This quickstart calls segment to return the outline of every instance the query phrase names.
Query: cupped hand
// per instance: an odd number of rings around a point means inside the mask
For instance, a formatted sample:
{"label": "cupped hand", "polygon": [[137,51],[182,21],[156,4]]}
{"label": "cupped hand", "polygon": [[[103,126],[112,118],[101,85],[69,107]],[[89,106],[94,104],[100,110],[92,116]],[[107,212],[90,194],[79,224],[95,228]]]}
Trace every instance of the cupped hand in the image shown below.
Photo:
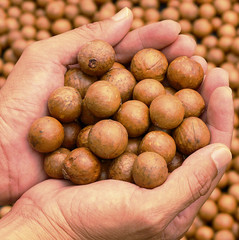
{"label": "cupped hand", "polygon": [[46,179],[47,177],[43,170],[42,155],[32,150],[27,141],[27,137],[30,126],[35,119],[48,114],[47,105],[47,100],[51,92],[58,87],[64,85],[64,75],[68,65],[77,63],[77,53],[82,45],[86,42],[95,39],[101,39],[107,41],[115,48],[116,54],[116,60],[122,63],[128,63],[133,55],[142,48],[150,47],[161,49],[166,53],[169,60],[182,54],[192,56],[195,46],[195,42],[190,38],[183,35],[179,35],[180,27],[177,23],[169,20],[149,25],[134,31],[129,32],[132,21],[132,14],[130,10],[126,8],[112,18],[101,22],[93,23],[46,40],[37,42],[26,48],[0,92],[0,172],[1,179],[0,184],[0,205],[13,202],[27,190],[34,185]]}

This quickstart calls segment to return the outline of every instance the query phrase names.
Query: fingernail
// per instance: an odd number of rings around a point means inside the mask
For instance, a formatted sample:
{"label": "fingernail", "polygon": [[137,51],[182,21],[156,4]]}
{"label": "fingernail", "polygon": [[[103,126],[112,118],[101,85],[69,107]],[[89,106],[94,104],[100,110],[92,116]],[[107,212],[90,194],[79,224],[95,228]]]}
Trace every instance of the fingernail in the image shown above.
{"label": "fingernail", "polygon": [[217,168],[218,172],[221,172],[219,171],[228,165],[226,164],[229,164],[232,158],[232,155],[230,151],[227,147],[219,147],[218,149],[217,147],[211,155],[211,157],[215,164]]}
{"label": "fingernail", "polygon": [[129,9],[126,7],[125,7],[112,17],[113,20],[115,21],[119,21],[125,18],[129,15]]}
{"label": "fingernail", "polygon": [[232,89],[229,87],[225,86],[224,88],[231,94],[232,94]]}

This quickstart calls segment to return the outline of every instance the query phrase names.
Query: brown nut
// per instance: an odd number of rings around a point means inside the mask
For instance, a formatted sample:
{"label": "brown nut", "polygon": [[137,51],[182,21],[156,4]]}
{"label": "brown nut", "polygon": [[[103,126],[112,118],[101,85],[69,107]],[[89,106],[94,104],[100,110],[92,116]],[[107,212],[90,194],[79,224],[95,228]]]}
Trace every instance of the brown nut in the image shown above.
{"label": "brown nut", "polygon": [[100,175],[98,179],[99,180],[97,181],[104,180],[108,179],[109,169],[110,166],[112,161],[111,159],[102,159],[100,160],[101,164],[101,171]]}
{"label": "brown nut", "polygon": [[208,128],[204,122],[200,119],[196,117],[189,117],[184,119],[182,123],[175,129],[173,133],[173,137],[176,143],[177,149],[182,153],[186,155],[189,155],[199,149],[209,144],[210,142],[210,132]]}
{"label": "brown nut", "polygon": [[221,195],[218,200],[218,208],[220,212],[229,213],[227,214],[232,214],[236,211],[237,205],[237,201],[235,197],[229,194],[225,193]]}
{"label": "brown nut", "polygon": [[75,148],[76,147],[76,143],[77,137],[81,129],[80,125],[76,122],[72,122],[70,123],[66,123],[62,124],[64,128],[64,140],[61,147],[66,148],[71,150]]}
{"label": "brown nut", "polygon": [[72,182],[76,184],[86,184],[91,183],[96,181],[100,175],[101,167],[100,161],[98,159],[88,148],[81,147],[83,148],[77,148],[71,151],[66,158],[63,164],[63,175],[65,179],[69,179]]}
{"label": "brown nut", "polygon": [[201,95],[196,91],[192,89],[182,89],[175,93],[175,97],[176,95],[182,103],[184,107],[185,111],[184,118],[192,116],[198,117],[202,114],[205,108],[205,102]]}
{"label": "brown nut", "polygon": [[53,152],[46,154],[46,156],[44,158],[44,170],[48,176],[52,177],[53,178],[59,179],[63,178],[62,170],[63,166],[63,163],[65,159],[70,152],[71,151],[65,148],[59,148]]}
{"label": "brown nut", "polygon": [[138,100],[144,103],[148,106],[150,106],[151,102],[159,95],[164,94],[166,93],[165,89],[162,84],[158,81],[154,79],[144,79],[137,83],[133,91],[133,98],[134,100]]}
{"label": "brown nut", "polygon": [[112,161],[112,163],[109,168],[109,178],[117,180],[120,180],[129,182],[133,182],[132,171],[133,166],[134,162],[137,157],[137,155],[133,153],[125,152],[117,158]]}
{"label": "brown nut", "polygon": [[81,47],[78,54],[78,62],[81,70],[85,73],[89,75],[96,76],[100,76],[107,72],[113,65],[113,64],[115,60],[115,52],[111,45],[108,43],[104,41],[100,40],[94,40],[89,42],[88,42]]}
{"label": "brown nut", "polygon": [[139,51],[135,54],[131,62],[130,68],[132,73],[138,81],[142,80],[143,79],[152,78],[161,81],[163,80],[167,70],[168,64],[168,62],[164,54],[157,50],[152,48],[147,48]]}
{"label": "brown nut", "polygon": [[198,228],[195,233],[195,239],[198,240],[208,240],[213,239],[214,233],[214,232],[212,228],[212,227],[207,226],[203,225],[199,227]]}
{"label": "brown nut", "polygon": [[185,111],[182,103],[178,97],[171,95],[164,94],[166,95],[160,95],[153,100],[150,106],[150,118],[153,124],[161,128],[166,129],[172,129],[177,127],[183,120]]}
{"label": "brown nut", "polygon": [[139,153],[146,152],[155,152],[162,156],[168,164],[173,159],[176,153],[176,145],[174,139],[168,134],[162,131],[152,131],[148,133],[147,133],[142,140],[139,147]]}
{"label": "brown nut", "polygon": [[88,125],[92,125],[99,121],[100,120],[102,119],[100,118],[99,118],[92,114],[92,113],[88,108],[86,105],[85,99],[83,99],[82,104],[82,109],[80,117],[80,120],[83,124]]}
{"label": "brown nut", "polygon": [[170,162],[167,163],[168,171],[171,172],[172,172],[176,169],[181,166],[185,159],[185,156],[182,154],[178,152],[176,152],[175,156],[173,158]]}
{"label": "brown nut", "polygon": [[213,228],[218,231],[219,230],[221,230],[226,229],[231,230],[233,225],[234,221],[233,217],[230,214],[226,213],[218,213],[215,217],[212,222]]}
{"label": "brown nut", "polygon": [[224,229],[217,231],[215,234],[213,239],[216,240],[235,240],[238,238],[235,238],[235,236],[232,231],[233,230]]}
{"label": "brown nut", "polygon": [[142,139],[143,138],[140,137],[136,138],[128,138],[128,144],[125,150],[125,152],[128,152],[133,153],[137,155],[138,153],[139,146]]}
{"label": "brown nut", "polygon": [[61,123],[53,117],[46,116],[38,119],[33,122],[30,128],[28,136],[28,140],[33,149],[34,149],[39,152],[46,153],[51,152],[55,150],[60,147],[64,139],[64,129]]}
{"label": "brown nut", "polygon": [[207,222],[209,222],[213,220],[218,213],[218,207],[214,200],[210,199],[208,199],[203,205],[200,209],[199,211],[199,215],[201,219]]}
{"label": "brown nut", "polygon": [[79,92],[74,88],[65,86],[64,87],[60,87],[54,90],[49,97],[48,102],[48,108],[51,116],[54,117],[60,121],[65,123],[67,122],[71,122],[78,118],[79,117],[81,113],[81,109],[82,99]]}
{"label": "brown nut", "polygon": [[195,60],[191,59],[186,56],[180,56],[175,59],[169,64],[167,72],[167,78],[170,85],[174,88],[178,90],[185,88],[188,88],[195,89],[199,87],[203,80],[204,74],[202,66],[197,62]]}
{"label": "brown nut", "polygon": [[168,175],[168,171],[166,162],[163,157],[158,154],[154,152],[144,152],[139,155],[134,162],[132,172],[133,177],[135,184],[141,187],[151,189],[161,185],[166,180]]}
{"label": "brown nut", "polygon": [[143,103],[137,100],[129,100],[122,104],[120,108],[114,117],[116,121],[120,122],[126,129],[128,133],[129,137],[138,137],[145,133],[146,132],[148,128],[150,123],[149,118],[149,110],[147,106]]}
{"label": "brown nut", "polygon": [[90,131],[93,126],[94,125],[89,125],[85,127],[79,132],[79,133],[77,137],[76,142],[77,147],[85,147],[89,148],[88,140],[88,136]]}
{"label": "brown nut", "polygon": [[117,87],[107,81],[102,80],[94,83],[89,87],[86,93],[85,98],[85,102],[87,107],[94,116],[101,118],[106,118],[112,116],[118,109],[121,103],[121,98],[120,93]]}
{"label": "brown nut", "polygon": [[71,68],[73,69],[70,69],[66,72],[64,80],[64,85],[67,86],[75,88],[80,92],[82,98],[84,98],[87,90],[90,85],[97,80],[97,77],[93,76],[90,76],[82,72],[80,69],[76,68]]}
{"label": "brown nut", "polygon": [[114,68],[116,69],[112,69],[106,73],[106,74],[101,77],[101,80],[105,80],[108,81],[114,85],[119,89],[122,101],[123,102],[124,102],[130,99],[132,95],[133,90],[136,84],[136,81],[134,77],[127,69],[119,68]]}
{"label": "brown nut", "polygon": [[127,131],[124,126],[120,123],[119,122],[108,119],[106,120],[102,120],[96,123],[91,129],[89,133],[88,140],[89,147],[91,151],[99,157],[103,159],[112,159],[117,157],[122,154],[125,150],[127,146],[128,142],[128,136]]}

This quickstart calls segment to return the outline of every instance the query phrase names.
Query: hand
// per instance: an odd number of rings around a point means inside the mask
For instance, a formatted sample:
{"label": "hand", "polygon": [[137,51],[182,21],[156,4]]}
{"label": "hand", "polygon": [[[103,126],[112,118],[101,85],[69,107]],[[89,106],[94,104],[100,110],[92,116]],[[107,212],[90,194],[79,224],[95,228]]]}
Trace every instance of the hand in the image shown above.
{"label": "hand", "polygon": [[[174,171],[163,185],[152,190],[143,189],[132,184],[120,181],[108,180],[82,186],[73,186],[65,180],[47,180],[37,185],[28,191],[16,202],[11,213],[0,222],[0,235],[9,234],[10,229],[20,229],[23,238],[31,234],[32,239],[39,234],[47,239],[57,238],[58,239],[151,239],[178,239],[189,227],[200,208],[217,184],[225,170],[231,158],[229,149],[233,126],[233,108],[231,91],[228,87],[228,76],[226,72],[218,67],[207,73],[200,91],[206,102],[207,109],[203,117],[211,132],[211,144],[197,151],[187,158],[181,167]],[[117,56],[117,61],[124,63],[128,62],[137,51],[143,48],[150,47],[156,48],[164,52],[169,61],[180,55],[192,56],[195,44],[189,37],[178,35],[180,30],[177,23],[170,21],[164,21],[143,27],[128,33],[132,19],[132,13],[126,9],[120,12],[126,14],[121,20],[112,19],[89,25],[32,45],[24,53],[0,93],[0,102],[1,116],[0,121],[1,145],[1,175],[3,180],[0,186],[2,202],[14,200],[29,188],[39,182],[43,181],[46,177],[42,169],[42,156],[31,149],[27,141],[28,130],[33,120],[47,114],[47,99],[51,91],[57,87],[63,85],[66,66],[76,62],[76,55],[80,47],[85,42],[96,38],[105,40],[114,46]],[[201,57],[192,57],[201,64],[206,72],[206,62]]]}
{"label": "hand", "polygon": [[31,187],[47,178],[43,170],[43,156],[31,149],[27,139],[28,132],[31,124],[36,119],[47,114],[47,99],[51,92],[58,87],[64,85],[64,75],[66,71],[66,67],[77,62],[76,57],[80,47],[86,42],[95,39],[101,39],[107,41],[115,48],[116,54],[116,60],[122,63],[129,62],[133,55],[142,48],[151,47],[160,49],[167,54],[167,58],[170,60],[182,54],[192,56],[195,46],[195,42],[190,38],[183,35],[179,35],[180,29],[179,24],[169,20],[149,25],[135,31],[129,32],[132,21],[132,13],[126,8],[118,15],[111,19],[104,21],[87,25],[60,35],[51,38],[47,40],[37,42],[28,47],[24,52],[9,77],[5,85],[0,92],[0,154],[1,158],[0,163],[0,174],[1,178],[0,187],[0,205],[13,202],[27,190]]}

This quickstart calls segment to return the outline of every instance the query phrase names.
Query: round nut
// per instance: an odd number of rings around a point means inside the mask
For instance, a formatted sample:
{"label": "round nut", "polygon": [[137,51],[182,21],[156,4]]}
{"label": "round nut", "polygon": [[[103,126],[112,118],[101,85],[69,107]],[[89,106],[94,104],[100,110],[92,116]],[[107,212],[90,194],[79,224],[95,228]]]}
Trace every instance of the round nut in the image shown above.
{"label": "round nut", "polygon": [[44,158],[44,170],[47,174],[49,176],[53,178],[60,179],[64,178],[63,177],[62,171],[63,165],[63,163],[65,159],[70,152],[71,151],[65,148],[59,148],[53,152],[46,154],[46,156]]}
{"label": "round nut", "polygon": [[209,144],[210,142],[210,132],[208,128],[204,122],[200,119],[196,117],[189,117],[184,119],[182,123],[174,130],[173,135],[177,148],[180,152],[186,155],[189,155],[199,149]]}
{"label": "round nut", "polygon": [[63,164],[63,175],[65,179],[69,179],[71,181],[76,184],[86,184],[91,183],[96,181],[100,175],[101,170],[101,166],[100,162],[96,156],[87,148],[81,147],[83,148],[77,148],[71,151],[66,158]]}
{"label": "round nut", "polygon": [[161,81],[163,80],[167,70],[168,64],[168,62],[164,54],[157,50],[152,48],[147,48],[139,51],[135,54],[131,62],[130,68],[132,73],[138,81],[142,80],[143,79],[152,78]]}
{"label": "round nut", "polygon": [[64,139],[64,129],[61,123],[56,119],[52,117],[46,116],[38,119],[33,122],[30,128],[28,136],[28,140],[33,149],[34,149],[39,152],[46,153],[54,151],[60,147]]}
{"label": "round nut", "polygon": [[109,168],[109,178],[117,180],[120,180],[129,182],[133,182],[132,171],[133,166],[134,162],[137,157],[137,155],[133,153],[125,152],[117,158],[112,161],[112,163]]}
{"label": "round nut", "polygon": [[91,129],[89,133],[88,140],[89,147],[91,151],[99,157],[103,159],[112,159],[117,157],[122,154],[125,150],[127,146],[128,142],[128,135],[126,130],[124,126],[120,123],[119,122],[108,119],[106,120],[102,120],[96,123]]}
{"label": "round nut", "polygon": [[160,95],[153,100],[150,106],[150,116],[152,123],[158,127],[165,129],[172,129],[177,127],[183,120],[185,111],[182,103],[177,96],[169,95],[165,94],[167,95]]}
{"label": "round nut", "polygon": [[112,116],[118,109],[121,103],[121,98],[120,93],[117,87],[107,81],[102,80],[94,83],[89,87],[86,93],[85,98],[85,102],[87,107],[94,116],[101,118],[106,118]]}
{"label": "round nut", "polygon": [[158,154],[154,152],[144,152],[139,155],[134,162],[132,172],[133,177],[135,184],[141,187],[151,189],[161,185],[166,180],[168,175],[168,171],[166,162],[163,157]]}
{"label": "round nut", "polygon": [[54,90],[49,97],[48,102],[48,108],[51,115],[53,117],[64,123],[73,121],[79,117],[81,113],[81,109],[82,99],[79,92],[74,88],[65,86],[64,87],[60,87]]}
{"label": "round nut", "polygon": [[185,115],[184,116],[185,118],[188,117],[192,116],[199,117],[203,112],[205,108],[205,102],[201,95],[196,91],[192,89],[182,89],[175,93],[175,97],[176,95],[182,103],[184,107],[185,111]]}
{"label": "round nut", "polygon": [[139,153],[146,152],[155,152],[157,153],[163,157],[167,163],[171,162],[174,157],[176,153],[176,145],[174,139],[168,134],[162,131],[152,131],[148,133],[147,133],[142,140],[139,147]]}
{"label": "round nut", "polygon": [[131,73],[131,72],[126,69],[120,68],[114,68],[109,71],[104,75],[101,78],[101,80],[105,80],[108,81],[114,85],[119,89],[122,101],[123,102],[124,102],[130,99],[132,95],[133,90],[136,84],[136,81],[134,77]]}
{"label": "round nut", "polygon": [[111,45],[108,43],[104,41],[100,40],[94,40],[89,42],[88,42],[81,47],[78,54],[78,62],[81,70],[85,73],[89,75],[96,76],[100,76],[107,72],[113,65],[113,64],[115,60],[115,52]]}
{"label": "round nut", "polygon": [[137,100],[129,100],[122,104],[120,108],[114,117],[116,121],[120,122],[126,129],[128,133],[129,137],[138,137],[145,133],[146,132],[148,128],[150,123],[149,116],[149,110],[147,106],[143,103]]}
{"label": "round nut", "polygon": [[197,62],[195,60],[191,59],[186,56],[180,56],[175,59],[169,64],[167,72],[167,78],[170,85],[174,88],[178,90],[185,88],[188,88],[195,89],[199,87],[203,80],[204,74],[202,66]]}

